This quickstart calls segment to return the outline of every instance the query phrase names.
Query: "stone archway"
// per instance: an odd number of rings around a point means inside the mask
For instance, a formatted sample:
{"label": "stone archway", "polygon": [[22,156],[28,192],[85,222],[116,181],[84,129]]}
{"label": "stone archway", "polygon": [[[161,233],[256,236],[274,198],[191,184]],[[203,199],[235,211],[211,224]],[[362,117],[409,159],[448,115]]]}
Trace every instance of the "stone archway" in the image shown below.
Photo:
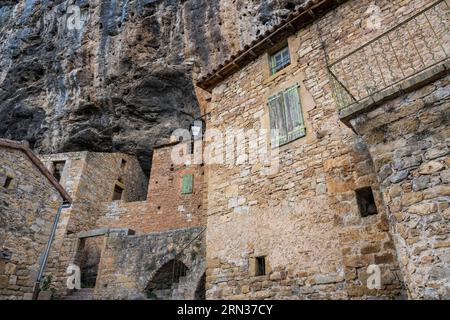
{"label": "stone archway", "polygon": [[189,270],[187,266],[182,262],[178,260],[172,259],[164,264],[157,270],[145,289],[146,297],[153,300],[171,300],[173,295],[174,285],[179,283],[181,277],[185,277]]}
{"label": "stone archway", "polygon": [[206,275],[204,272],[197,285],[196,289],[194,293],[194,299],[197,300],[206,300]]}

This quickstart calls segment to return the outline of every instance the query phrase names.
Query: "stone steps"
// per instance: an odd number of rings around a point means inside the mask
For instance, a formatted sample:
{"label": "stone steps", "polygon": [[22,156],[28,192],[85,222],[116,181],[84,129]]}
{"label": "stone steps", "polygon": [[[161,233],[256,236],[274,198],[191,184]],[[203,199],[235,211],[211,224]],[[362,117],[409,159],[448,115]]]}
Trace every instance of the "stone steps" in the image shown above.
{"label": "stone steps", "polygon": [[82,288],[82,289],[75,291],[70,295],[67,296],[62,299],[64,300],[93,300],[93,298],[94,288]]}

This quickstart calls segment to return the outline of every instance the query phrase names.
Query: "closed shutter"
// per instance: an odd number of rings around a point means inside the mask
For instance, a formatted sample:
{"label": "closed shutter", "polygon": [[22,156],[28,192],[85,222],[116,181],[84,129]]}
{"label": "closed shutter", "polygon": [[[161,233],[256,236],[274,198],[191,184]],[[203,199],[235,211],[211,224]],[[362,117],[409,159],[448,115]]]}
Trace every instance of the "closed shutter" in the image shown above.
{"label": "closed shutter", "polygon": [[[286,142],[287,136],[283,99],[282,95],[278,95],[270,98],[269,102],[270,125],[271,129],[272,145],[275,147]],[[277,135],[274,130],[278,130]]]}
{"label": "closed shutter", "polygon": [[298,84],[286,90],[283,94],[284,100],[286,121],[287,131],[287,140],[290,141],[306,135],[304,124],[303,116],[301,111],[301,107],[298,90]]}
{"label": "closed shutter", "polygon": [[182,177],[182,194],[191,194],[193,191],[193,175],[191,174],[184,174]]}

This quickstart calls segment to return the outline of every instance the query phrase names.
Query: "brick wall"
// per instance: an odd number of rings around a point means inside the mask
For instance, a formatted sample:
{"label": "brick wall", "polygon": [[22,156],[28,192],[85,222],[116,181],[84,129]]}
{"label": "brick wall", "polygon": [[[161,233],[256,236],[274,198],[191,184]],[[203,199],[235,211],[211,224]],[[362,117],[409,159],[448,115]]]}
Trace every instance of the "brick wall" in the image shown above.
{"label": "brick wall", "polygon": [[[128,228],[142,234],[204,225],[203,205],[204,189],[203,185],[204,169],[201,165],[175,165],[171,158],[171,153],[177,145],[169,145],[154,149],[151,174],[149,183],[147,201],[143,202],[111,202],[99,204],[98,209],[100,218],[97,222],[97,227],[113,227]],[[182,194],[182,178],[184,174],[193,174],[193,194]]]}

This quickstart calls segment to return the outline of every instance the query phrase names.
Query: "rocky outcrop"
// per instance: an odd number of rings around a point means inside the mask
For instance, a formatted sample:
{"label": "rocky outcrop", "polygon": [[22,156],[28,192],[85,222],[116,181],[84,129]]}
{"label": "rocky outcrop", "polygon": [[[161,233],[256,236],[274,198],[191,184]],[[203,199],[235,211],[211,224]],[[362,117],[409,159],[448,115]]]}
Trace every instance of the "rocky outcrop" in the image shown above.
{"label": "rocky outcrop", "polygon": [[175,128],[186,127],[200,114],[192,80],[226,58],[232,53],[272,26],[306,0],[262,0],[249,2],[242,0],[88,0],[24,0],[18,1],[0,0],[0,137],[18,140],[26,139],[40,153],[87,150],[107,152],[119,151],[137,154],[146,172],[149,170],[151,145],[164,141]]}

